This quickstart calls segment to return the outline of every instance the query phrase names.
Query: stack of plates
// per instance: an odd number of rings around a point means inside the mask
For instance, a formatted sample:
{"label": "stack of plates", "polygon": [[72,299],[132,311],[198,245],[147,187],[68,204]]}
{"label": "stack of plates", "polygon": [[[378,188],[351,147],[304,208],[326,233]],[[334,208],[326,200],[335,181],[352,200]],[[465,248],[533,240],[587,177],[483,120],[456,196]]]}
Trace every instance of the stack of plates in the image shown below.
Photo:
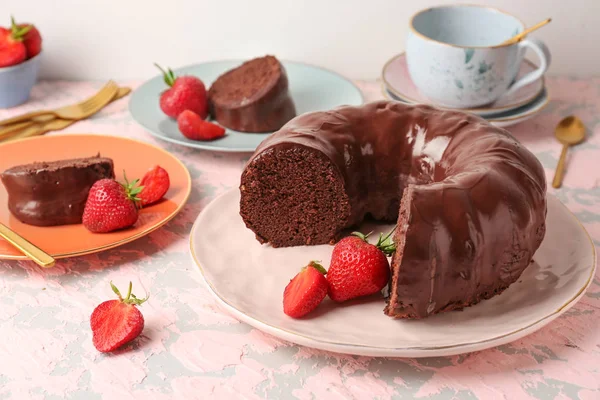
{"label": "stack of plates", "polygon": [[[516,124],[532,117],[539,112],[547,105],[549,98],[543,76],[540,79],[493,103],[484,107],[461,109],[461,111],[469,112],[480,116],[497,126],[504,127]],[[406,54],[402,53],[394,57],[386,63],[382,71],[383,91],[384,96],[389,99],[409,104],[427,104],[436,105],[420,93],[410,77],[406,60]],[[525,60],[522,64],[517,79],[538,67],[529,61]]]}

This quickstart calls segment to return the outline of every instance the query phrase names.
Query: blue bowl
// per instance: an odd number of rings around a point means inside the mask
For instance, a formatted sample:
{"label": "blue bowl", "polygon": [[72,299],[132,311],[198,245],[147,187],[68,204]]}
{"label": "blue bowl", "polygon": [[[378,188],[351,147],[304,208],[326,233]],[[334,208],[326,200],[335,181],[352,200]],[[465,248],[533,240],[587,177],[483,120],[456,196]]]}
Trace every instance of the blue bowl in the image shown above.
{"label": "blue bowl", "polygon": [[0,108],[8,108],[17,106],[26,102],[29,98],[31,90],[37,80],[41,54],[38,55],[22,63],[15,66],[0,68]]}

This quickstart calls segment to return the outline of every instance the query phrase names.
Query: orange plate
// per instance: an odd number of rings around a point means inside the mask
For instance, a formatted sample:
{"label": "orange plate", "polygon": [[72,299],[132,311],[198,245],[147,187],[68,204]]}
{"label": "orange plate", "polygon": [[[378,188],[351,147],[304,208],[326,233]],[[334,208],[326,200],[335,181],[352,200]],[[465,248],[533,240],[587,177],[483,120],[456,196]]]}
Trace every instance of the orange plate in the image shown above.
{"label": "orange plate", "polygon": [[[23,224],[10,214],[7,204],[7,193],[4,186],[0,184],[0,221],[54,257],[61,258],[83,255],[112,248],[137,239],[159,228],[176,215],[184,205],[191,191],[191,178],[187,169],[178,159],[164,150],[146,143],[129,139],[111,136],[91,135],[76,135],[41,136],[0,145],[0,172],[13,166],[38,161],[49,161],[92,156],[100,152],[102,156],[111,157],[114,162],[117,179],[122,179],[124,169],[129,179],[141,178],[148,169],[157,164],[164,168],[169,173],[171,185],[163,200],[141,210],[138,222],[132,227],[124,230],[103,234],[90,233],[82,224],[50,227],[39,227]],[[0,237],[0,259],[28,259],[24,255]]]}

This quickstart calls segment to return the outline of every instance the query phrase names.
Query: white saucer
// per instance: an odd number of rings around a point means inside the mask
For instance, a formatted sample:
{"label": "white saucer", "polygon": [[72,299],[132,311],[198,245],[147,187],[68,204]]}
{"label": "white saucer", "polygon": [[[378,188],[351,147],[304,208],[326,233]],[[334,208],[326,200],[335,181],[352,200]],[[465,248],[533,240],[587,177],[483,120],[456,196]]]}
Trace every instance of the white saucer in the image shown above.
{"label": "white saucer", "polygon": [[[511,126],[527,120],[533,117],[545,108],[550,99],[547,90],[544,88],[540,94],[529,103],[514,109],[502,112],[478,115],[484,118],[494,126],[503,127]],[[383,90],[383,95],[388,99],[398,101],[407,104],[414,104],[396,95],[388,90],[386,90],[384,85]],[[463,110],[456,110],[459,111],[467,111]]]}
{"label": "white saucer", "polygon": [[[329,245],[275,249],[267,245],[260,245],[250,230],[246,228],[239,214],[239,190],[232,189],[212,201],[200,214],[192,229],[190,239],[191,254],[216,301],[227,311],[240,320],[279,338],[302,345],[335,352],[369,356],[414,357],[444,356],[475,351],[508,343],[536,331],[566,311],[577,302],[591,282],[596,266],[594,245],[584,228],[556,197],[548,195],[547,235],[531,263],[519,280],[502,294],[461,311],[449,312],[418,321],[395,320],[383,315],[384,299],[378,296],[340,306],[327,299],[306,319],[294,319],[287,317],[282,310],[282,294],[287,283],[309,260],[321,260],[327,267],[332,249]],[[389,231],[391,225],[361,226],[362,231]],[[231,246],[231,238],[236,238],[236,246]]]}
{"label": "white saucer", "polygon": [[[408,103],[415,104],[426,104],[437,105],[423,95],[422,95],[411,79],[408,69],[405,53],[401,53],[390,60],[384,65],[382,72],[382,78],[385,87],[390,93]],[[532,83],[521,88],[514,93],[487,106],[483,107],[461,109],[461,111],[471,112],[478,115],[502,112],[515,109],[531,102],[540,95],[545,86],[544,79],[543,77]],[[528,60],[524,60],[517,76],[517,79],[538,68],[535,64]]]}

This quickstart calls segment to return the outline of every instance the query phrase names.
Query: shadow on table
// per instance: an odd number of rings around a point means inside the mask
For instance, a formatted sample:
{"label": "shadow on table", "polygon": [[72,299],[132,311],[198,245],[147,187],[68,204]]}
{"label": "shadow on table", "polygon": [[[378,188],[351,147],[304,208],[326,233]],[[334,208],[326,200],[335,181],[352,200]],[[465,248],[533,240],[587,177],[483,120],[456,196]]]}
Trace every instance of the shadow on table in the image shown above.
{"label": "shadow on table", "polygon": [[0,260],[0,272],[6,269],[10,269],[12,275],[17,275],[16,278],[34,275],[45,277],[60,277],[61,282],[67,283],[75,279],[81,279],[82,275],[97,273],[106,269],[117,268],[127,264],[132,264],[139,266],[151,265],[151,259],[156,257],[158,253],[167,251],[172,244],[182,238],[180,233],[186,229],[180,226],[185,223],[185,219],[180,214],[159,229],[147,235],[118,247],[89,255],[57,260],[54,267],[47,269],[41,268],[31,261],[16,261]]}
{"label": "shadow on table", "polygon": [[[556,364],[563,364],[567,369],[567,362],[575,358],[594,357],[585,350],[589,345],[589,339],[595,330],[596,324],[586,321],[590,316],[586,311],[587,307],[579,302],[567,313],[535,333],[517,341],[482,351],[447,357],[413,358],[368,358],[368,370],[374,373],[384,382],[394,382],[402,385],[398,389],[402,395],[414,394],[437,375],[435,386],[440,386],[444,381],[464,382],[464,387],[469,387],[469,382],[476,378],[480,382],[485,380],[485,376],[502,375],[512,380],[529,380],[527,374],[543,370],[553,363],[553,369],[562,368]],[[562,382],[555,382],[559,387]]]}

